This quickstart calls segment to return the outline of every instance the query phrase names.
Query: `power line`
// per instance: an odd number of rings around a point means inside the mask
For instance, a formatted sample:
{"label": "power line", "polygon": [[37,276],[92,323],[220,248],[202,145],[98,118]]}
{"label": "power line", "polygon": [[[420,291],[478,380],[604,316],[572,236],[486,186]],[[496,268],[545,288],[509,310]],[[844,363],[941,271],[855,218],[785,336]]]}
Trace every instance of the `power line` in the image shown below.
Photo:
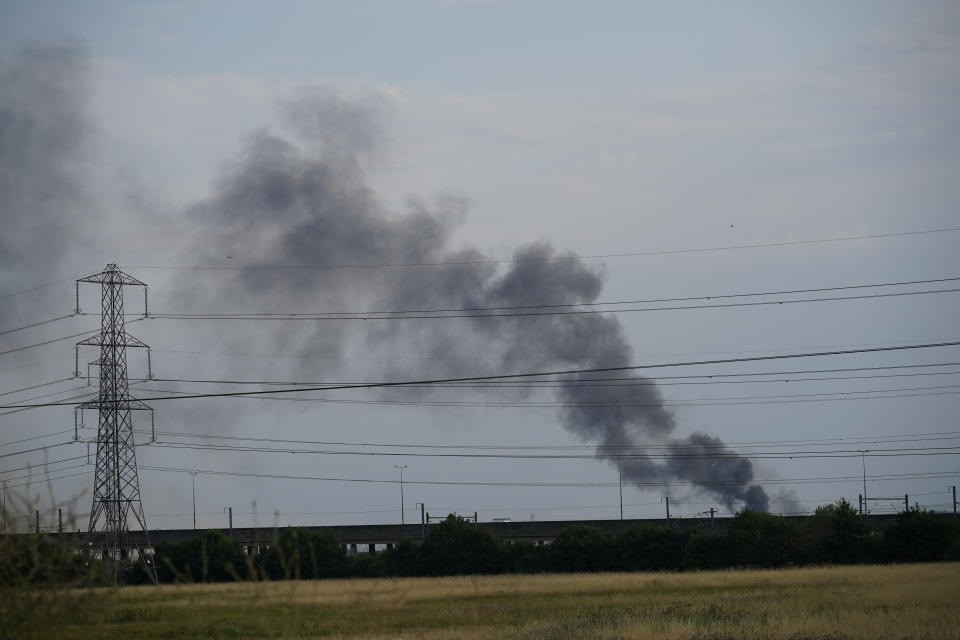
{"label": "power line", "polygon": [[[381,388],[407,386],[417,384],[437,384],[457,382],[470,382],[488,380],[529,378],[536,377],[629,371],[671,367],[712,365],[774,360],[884,352],[960,346],[960,341],[842,350],[722,359],[636,365],[598,368],[555,370],[551,371],[427,379],[408,381],[376,382],[357,384],[247,391],[224,392],[143,398],[141,401],[250,396],[273,394],[299,393],[306,391],[326,391],[346,389]],[[33,405],[23,404],[0,405],[0,409],[28,408],[52,406],[73,406],[74,402],[56,402]]]}
{"label": "power line", "polygon": [[[266,479],[280,479],[375,484],[398,484],[400,480],[386,479],[369,479],[263,474],[182,468],[140,466],[140,470],[163,472],[185,473],[195,471],[199,474],[221,476],[250,477]],[[616,482],[587,482],[581,483],[561,482],[549,483],[503,482],[433,481],[418,481],[404,480],[407,484],[430,485],[519,487],[608,488],[618,486]],[[833,484],[860,481],[861,475],[852,476],[831,476],[785,479],[751,479],[752,483],[771,485],[806,484],[820,483]],[[906,482],[959,477],[959,471],[904,474],[867,475],[868,480],[872,482],[885,482],[889,481]],[[639,487],[673,487],[718,486],[741,483],[734,481],[689,481],[685,482],[640,483],[630,482],[631,485]],[[47,481],[57,480],[89,475],[92,471],[49,477]],[[29,486],[30,482],[17,485],[8,485],[8,489]]]}
{"label": "power line", "polygon": [[51,465],[83,459],[86,459],[86,454],[81,456],[77,456],[50,461],[45,461],[44,463],[35,465],[27,465],[17,468],[5,470],[0,473],[10,473],[24,470],[40,468],[45,468]]}
{"label": "power line", "polygon": [[[399,479],[347,478],[289,475],[291,474],[269,474],[188,468],[149,466],[139,466],[140,470],[150,471],[183,473],[192,472],[205,475],[270,479],[319,481],[372,484],[399,484]],[[606,488],[619,486],[617,482],[518,482],[496,481],[442,481],[410,480],[404,479],[404,483],[421,485],[460,486],[539,487],[591,488],[590,487]],[[775,485],[806,484],[822,483],[827,484],[858,482],[862,479],[860,474],[849,476],[822,476],[779,479],[754,478],[749,481],[755,484]],[[936,471],[909,473],[867,475],[867,480],[873,482],[885,482],[890,481],[903,482],[960,477],[960,471]],[[738,485],[743,483],[735,480],[697,480],[680,482],[631,482],[631,486],[644,487],[696,487]],[[47,481],[71,478],[90,474],[90,471],[81,473],[49,477]],[[30,484],[24,483],[19,485],[8,485],[8,488],[18,488]]]}
{"label": "power line", "polygon": [[[158,431],[157,436],[185,437],[201,439],[232,440],[289,444],[302,444],[328,446],[345,446],[399,448],[489,450],[580,450],[584,449],[622,451],[672,448],[678,445],[653,443],[638,445],[593,445],[589,444],[567,445],[490,445],[462,444],[456,445],[362,442],[325,441],[270,438],[238,435],[234,436]],[[818,445],[841,444],[847,445],[874,444],[905,441],[909,442],[951,440],[960,439],[960,431],[947,431],[883,436],[864,436],[790,440],[742,441],[719,444],[707,444],[697,445],[698,448],[714,448],[737,447]],[[151,433],[149,431],[136,430],[141,433]]]}
{"label": "power line", "polygon": [[96,330],[92,330],[48,340],[28,345],[18,347],[4,351],[0,351],[0,356],[6,355],[34,348],[47,345],[66,340],[89,336],[98,332]]}
{"label": "power line", "polygon": [[11,395],[18,393],[43,387],[70,381],[75,379],[71,377],[47,382],[34,385],[15,390],[0,392],[0,396]]}
{"label": "power line", "polygon": [[[141,466],[140,470],[177,473],[194,472],[205,475],[275,479],[305,480],[373,484],[399,484],[399,479],[347,478],[312,476],[302,476],[287,474],[270,474],[187,468]],[[618,482],[520,482],[498,481],[457,481],[411,480],[405,479],[404,484],[454,486],[544,487],[586,488],[595,487],[609,488],[618,486]],[[861,474],[851,476],[831,476],[787,479],[750,479],[751,484],[794,484],[855,482],[861,480]],[[890,480],[903,481],[958,477],[959,471],[906,474],[888,474],[867,476],[868,480],[876,482]],[[742,481],[702,480],[678,482],[630,482],[632,486],[645,487],[692,486],[715,486],[742,485]]]}
{"label": "power line", "polygon": [[[95,334],[99,332],[99,330],[91,330],[83,332],[56,338],[28,345],[18,347],[0,352],[0,356],[14,353],[67,340],[83,337],[87,337]],[[141,317],[128,321],[127,324],[141,321],[145,318]]]}
{"label": "power line", "polygon": [[0,374],[5,373],[23,368],[37,366],[51,362],[64,359],[73,358],[72,353],[71,355],[67,355],[26,363],[5,369],[0,370]]}
{"label": "power line", "polygon": [[[265,395],[256,395],[253,399],[332,404],[437,407],[518,408],[554,408],[575,407],[594,408],[617,407],[669,407],[692,406],[715,406],[788,403],[888,398],[923,397],[941,395],[957,395],[960,391],[936,393],[906,393],[904,392],[946,389],[959,389],[960,384],[884,390],[872,390],[803,394],[788,394],[679,399],[672,401],[642,402],[622,401],[583,401],[579,402],[555,401],[524,401],[504,402],[482,401],[445,401],[363,400],[340,398],[310,398],[276,397]],[[154,389],[143,387],[143,391],[180,394],[176,397],[187,398],[195,397],[191,393],[168,389]],[[769,402],[746,402],[754,400],[769,400]]]}
{"label": "power line", "polygon": [[[0,299],[4,299],[15,296],[35,291],[66,282],[75,281],[78,277],[71,277],[52,282],[38,285],[25,289],[0,295]],[[86,276],[78,276],[81,278]]]}
{"label": "power line", "polygon": [[[53,476],[45,479],[46,482],[51,482],[55,480],[65,479],[89,475],[93,473],[93,470],[61,476]],[[8,489],[11,489],[31,486],[36,483],[29,482],[18,484],[8,485]]]}
{"label": "power line", "polygon": [[52,323],[57,321],[74,317],[74,313],[65,315],[37,322],[19,327],[8,329],[0,331],[0,336],[5,335],[19,331]]}
{"label": "power line", "polygon": [[[49,404],[38,404],[13,408],[6,411],[0,412],[0,417],[6,416],[44,406],[49,406]],[[65,393],[79,390],[84,387],[74,387],[76,388],[67,389],[38,396],[22,401],[23,402],[30,402],[48,397],[61,395]],[[80,399],[87,399],[91,392],[87,392],[76,396],[72,396],[62,400],[69,401]]]}
{"label": "power line", "polygon": [[678,254],[711,252],[819,244],[874,239],[913,236],[960,231],[960,227],[947,227],[943,228],[878,234],[871,234],[804,240],[694,248],[627,252],[578,256],[574,255],[564,255],[540,258],[525,258],[427,262],[365,264],[303,265],[229,265],[151,266],[132,267],[133,270],[270,270],[331,269],[364,269],[478,265],[485,264],[505,264],[535,262],[552,262]]}
{"label": "power line", "polygon": [[[35,473],[30,473],[3,479],[8,482],[24,479],[36,479],[52,480],[57,478],[53,477],[52,474],[59,473],[70,470],[90,466],[85,463],[81,463],[57,469],[49,470],[44,467]],[[10,486],[19,486],[17,485],[7,485]]]}
{"label": "power line", "polygon": [[396,312],[366,312],[354,314],[350,313],[334,315],[334,313],[306,314],[291,313],[278,316],[262,314],[151,314],[150,318],[174,320],[223,320],[262,321],[381,320],[408,320],[486,318],[592,315],[611,313],[623,313],[746,307],[773,306],[792,304],[873,299],[959,292],[960,288],[886,293],[765,301],[694,305],[609,309],[488,313],[419,314],[415,315],[375,315],[381,313],[398,313]]}
{"label": "power line", "polygon": [[373,361],[392,360],[440,360],[444,361],[479,360],[493,359],[498,361],[521,360],[629,360],[635,357],[680,357],[741,354],[746,353],[770,353],[788,350],[820,350],[883,346],[892,346],[922,342],[939,342],[948,341],[953,338],[915,338],[915,339],[881,343],[864,343],[824,345],[811,346],[807,345],[776,348],[699,352],[646,353],[628,355],[624,354],[578,354],[506,355],[484,356],[480,355],[464,356],[440,356],[436,355],[424,356],[409,355],[401,356],[313,355],[266,353],[226,352],[216,352],[192,350],[160,349],[151,349],[156,352],[211,356],[250,357],[308,360],[369,360]]}
{"label": "power line", "polygon": [[369,315],[425,313],[454,313],[480,311],[509,311],[539,309],[554,309],[576,307],[590,307],[633,304],[647,304],[754,297],[835,291],[951,282],[960,280],[960,275],[932,279],[888,282],[788,290],[779,290],[730,294],[720,294],[667,298],[552,304],[449,308],[387,310],[312,312],[293,313],[289,312],[245,313],[180,313],[174,312],[154,314],[155,317],[181,317],[208,316],[217,317],[246,316],[265,317],[288,316]]}
{"label": "power line", "polygon": [[34,436],[17,440],[1,443],[0,442],[0,447],[4,447],[29,441],[51,437],[68,433],[70,433],[74,430],[70,429],[43,435]]}
{"label": "power line", "polygon": [[40,451],[44,451],[66,445],[76,444],[72,441],[55,444],[42,446],[31,449],[8,453],[0,454],[0,458],[4,458]]}
{"label": "power line", "polygon": [[[590,388],[616,388],[621,387],[728,384],[779,383],[821,381],[832,381],[950,375],[960,375],[960,371],[947,371],[853,376],[833,376],[829,377],[728,380],[683,381],[665,382],[663,380],[699,378],[720,378],[746,376],[776,375],[776,373],[761,373],[684,376],[658,376],[656,380],[631,377],[619,378],[599,378],[585,379],[581,378],[562,384],[550,381],[536,381],[517,383],[492,381],[484,383],[462,384],[423,385],[431,388],[444,389],[485,388],[528,388],[535,389],[568,388],[572,385]],[[183,383],[236,385],[283,386],[315,386],[325,384],[350,384],[349,382],[293,381],[258,381],[217,379],[153,378],[148,381]],[[943,365],[900,365],[902,366],[860,368],[854,370],[862,370],[938,366]],[[833,371],[848,371],[852,369],[837,369]],[[412,385],[404,388],[418,389]]]}
{"label": "power line", "polygon": [[[768,452],[747,452],[725,451],[697,453],[684,451],[695,447],[679,447],[677,452],[665,453],[616,454],[619,459],[633,460],[768,459],[814,459],[876,457],[893,457],[951,455],[960,455],[960,446],[942,447],[904,447],[893,449],[871,449],[865,455],[856,450],[843,449],[828,451],[809,450]],[[432,453],[416,452],[323,450],[307,449],[255,447],[232,445],[196,444],[165,442],[148,445],[157,448],[215,451],[242,453],[266,453],[319,455],[412,457],[427,458],[510,459],[535,460],[594,460],[602,459],[599,455],[565,454],[470,453],[456,452]]]}

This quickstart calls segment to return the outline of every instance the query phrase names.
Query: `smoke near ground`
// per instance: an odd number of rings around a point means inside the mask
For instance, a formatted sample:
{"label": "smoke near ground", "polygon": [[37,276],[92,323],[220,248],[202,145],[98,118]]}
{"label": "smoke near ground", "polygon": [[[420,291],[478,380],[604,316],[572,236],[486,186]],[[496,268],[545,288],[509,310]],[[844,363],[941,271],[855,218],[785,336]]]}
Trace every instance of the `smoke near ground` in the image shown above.
{"label": "smoke near ground", "polygon": [[[354,105],[325,90],[310,90],[282,106],[290,136],[263,129],[249,138],[239,156],[229,164],[210,198],[188,211],[200,229],[192,260],[222,265],[226,255],[249,268],[232,271],[229,285],[204,290],[193,280],[175,304],[195,312],[279,310],[297,312],[509,307],[582,304],[596,301],[603,290],[603,270],[541,241],[518,247],[510,263],[499,264],[473,247],[456,245],[454,234],[467,205],[451,196],[432,203],[413,201],[403,213],[386,210],[368,184],[365,173],[380,151],[382,131],[376,107]],[[630,365],[633,357],[619,320],[608,314],[412,321],[324,322],[318,327],[239,328],[229,339],[246,344],[267,341],[272,349],[337,358],[350,345],[360,343],[373,353],[401,344],[424,357],[416,361],[390,361],[376,370],[377,378],[396,379],[493,374],[555,367],[584,368]],[[568,430],[598,447],[597,455],[612,461],[624,457],[624,478],[635,483],[689,483],[728,505],[768,511],[769,497],[754,481],[753,463],[725,446],[719,438],[701,433],[674,439],[675,420],[652,381],[636,376],[626,384],[595,384],[596,374],[558,379],[559,419]],[[645,445],[671,445],[656,457],[639,455]],[[529,391],[479,391],[479,394],[516,397]],[[384,392],[384,398],[410,398],[410,390]],[[420,397],[432,397],[450,390],[420,391]],[[336,264],[339,268],[304,268]]]}

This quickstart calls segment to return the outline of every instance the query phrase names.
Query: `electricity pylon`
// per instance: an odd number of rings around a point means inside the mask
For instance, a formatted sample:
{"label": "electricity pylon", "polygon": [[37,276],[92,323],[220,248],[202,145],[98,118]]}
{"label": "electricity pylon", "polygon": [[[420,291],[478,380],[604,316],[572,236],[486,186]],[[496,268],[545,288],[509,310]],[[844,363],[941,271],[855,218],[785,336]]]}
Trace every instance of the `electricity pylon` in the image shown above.
{"label": "electricity pylon", "polygon": [[[88,531],[91,535],[93,556],[111,565],[114,583],[122,583],[133,560],[144,560],[148,572],[156,582],[152,560],[143,553],[150,545],[147,526],[142,504],[136,464],[132,410],[152,411],[151,407],[130,396],[126,352],[127,347],[147,348],[148,357],[148,378],[152,378],[149,363],[149,347],[126,332],[123,299],[123,286],[142,286],[144,290],[144,317],[148,317],[146,285],[119,270],[116,264],[108,264],[103,272],[76,280],[76,313],[80,314],[79,283],[97,283],[101,285],[102,320],[100,333],[77,343],[75,376],[80,378],[79,359],[79,346],[100,346],[100,358],[95,362],[99,367],[99,392],[97,398],[77,406],[77,413],[94,408],[99,414],[97,438],[95,475]],[[142,529],[145,542],[143,546],[132,544],[129,531],[131,517]]]}

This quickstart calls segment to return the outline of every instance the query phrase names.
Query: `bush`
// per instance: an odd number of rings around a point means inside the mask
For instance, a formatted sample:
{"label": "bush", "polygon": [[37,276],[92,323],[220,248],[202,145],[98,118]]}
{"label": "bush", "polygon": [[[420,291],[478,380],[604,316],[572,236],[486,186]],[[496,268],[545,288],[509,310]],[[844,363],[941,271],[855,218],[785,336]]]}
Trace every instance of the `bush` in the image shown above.
{"label": "bush", "polygon": [[95,585],[110,583],[107,568],[99,562],[90,561],[81,555],[74,553],[73,549],[55,538],[43,536],[18,535],[2,538],[0,542],[0,587],[8,587],[80,585]]}
{"label": "bush", "polygon": [[275,579],[310,579],[340,577],[346,576],[347,566],[346,553],[333,533],[326,531],[318,532],[300,528],[283,529],[272,545],[261,557],[260,567],[264,577]]}
{"label": "bush", "polygon": [[799,532],[795,524],[780,516],[744,509],[736,514],[728,529],[731,559],[735,565],[771,567],[782,566],[799,560]]}
{"label": "bush", "polygon": [[859,563],[872,561],[876,556],[878,537],[873,531],[868,520],[859,514],[844,498],[834,504],[819,506],[804,525],[803,549],[802,555],[805,562],[839,564]]}
{"label": "bush", "polygon": [[[27,637],[39,621],[56,618],[80,604],[84,606],[106,596],[109,592],[104,590],[66,591],[78,587],[101,586],[110,584],[111,577],[106,565],[98,561],[91,561],[76,553],[73,548],[54,537],[27,535],[9,535],[0,537],[0,634],[0,640]],[[54,597],[45,592],[53,589],[63,589]]]}
{"label": "bush", "polygon": [[944,560],[952,553],[960,535],[960,531],[954,519],[946,516],[918,509],[909,509],[898,515],[896,523],[884,533],[884,556],[888,561],[901,562],[924,562]]}
{"label": "bush", "polygon": [[727,536],[710,532],[697,532],[689,537],[683,551],[683,567],[689,569],[719,569],[731,566],[732,562],[729,541]]}
{"label": "bush", "polygon": [[549,547],[549,564],[552,569],[559,572],[591,572],[609,570],[612,547],[611,540],[609,535],[595,528],[581,525],[574,525],[564,529]]}
{"label": "bush", "polygon": [[610,567],[617,570],[634,571],[655,571],[680,569],[683,563],[684,548],[690,536],[689,531],[660,526],[642,525],[630,529],[617,536],[613,542],[613,556]]}
{"label": "bush", "polygon": [[489,532],[451,513],[444,521],[431,527],[420,549],[420,575],[452,575],[497,573],[503,570],[505,557],[502,543]]}
{"label": "bush", "polygon": [[226,537],[216,531],[208,531],[198,534],[193,538],[182,542],[172,543],[157,543],[155,553],[157,577],[160,582],[182,581],[187,582],[219,582],[247,578],[247,561],[241,545],[236,541]]}
{"label": "bush", "polygon": [[549,546],[537,545],[528,541],[519,541],[506,544],[504,548],[505,562],[504,570],[511,573],[542,573],[548,569],[548,558]]}

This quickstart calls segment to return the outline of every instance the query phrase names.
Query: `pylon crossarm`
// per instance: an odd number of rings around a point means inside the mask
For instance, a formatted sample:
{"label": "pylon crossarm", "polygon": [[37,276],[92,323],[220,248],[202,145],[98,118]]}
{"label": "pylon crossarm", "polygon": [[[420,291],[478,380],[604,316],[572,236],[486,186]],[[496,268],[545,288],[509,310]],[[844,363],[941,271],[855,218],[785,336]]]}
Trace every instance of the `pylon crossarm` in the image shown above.
{"label": "pylon crossarm", "polygon": [[[146,284],[131,276],[117,269],[116,265],[108,265],[107,269],[97,274],[78,279],[76,283],[89,283],[119,285],[132,286],[141,286],[146,287]],[[113,266],[113,270],[109,269]]]}
{"label": "pylon crossarm", "polygon": [[132,397],[128,396],[127,400],[127,404],[126,408],[132,410],[138,410],[151,411],[154,409],[143,402]]}
{"label": "pylon crossarm", "polygon": [[128,333],[124,331],[123,333],[115,337],[105,332],[101,332],[85,339],[77,343],[77,346],[117,346],[143,348],[149,348],[149,345],[141,341]]}

